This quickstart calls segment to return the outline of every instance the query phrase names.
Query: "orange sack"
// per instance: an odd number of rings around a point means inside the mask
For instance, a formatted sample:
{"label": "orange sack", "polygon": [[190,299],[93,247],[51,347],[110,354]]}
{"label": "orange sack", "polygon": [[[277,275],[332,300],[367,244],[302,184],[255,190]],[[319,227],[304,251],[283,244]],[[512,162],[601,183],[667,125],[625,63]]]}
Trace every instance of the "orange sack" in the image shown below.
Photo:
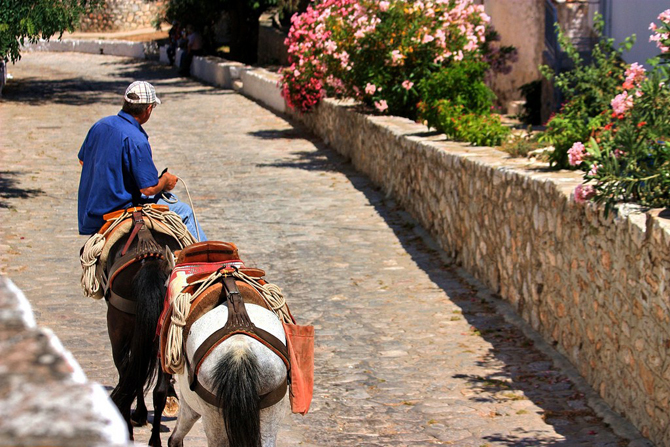
{"label": "orange sack", "polygon": [[311,402],[313,393],[314,375],[314,327],[283,323],[291,365],[290,372],[290,400],[292,412],[304,415],[308,412]]}

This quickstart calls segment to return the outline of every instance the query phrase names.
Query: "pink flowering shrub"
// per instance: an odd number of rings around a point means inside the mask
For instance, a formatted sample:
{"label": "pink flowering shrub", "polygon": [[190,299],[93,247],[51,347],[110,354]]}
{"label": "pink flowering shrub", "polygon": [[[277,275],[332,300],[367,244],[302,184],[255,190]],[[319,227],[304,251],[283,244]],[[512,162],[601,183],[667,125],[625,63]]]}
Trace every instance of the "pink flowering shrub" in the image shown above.
{"label": "pink flowering shrub", "polygon": [[653,69],[649,74],[640,64],[634,63],[625,70],[625,80],[620,87],[621,92],[612,99],[609,121],[594,133],[588,142],[575,142],[568,152],[569,164],[584,170],[585,184],[578,186],[574,193],[575,202],[583,202],[589,200],[605,203],[607,212],[616,202],[629,201],[652,207],[670,207],[670,90],[667,85],[668,73],[665,67],[651,64]]}
{"label": "pink flowering shrub", "polygon": [[625,75],[626,67],[622,57],[625,50],[633,45],[633,38],[625,39],[623,46],[615,45],[614,39],[605,37],[603,33],[604,22],[598,14],[594,21],[594,29],[598,42],[593,48],[590,61],[586,62],[567,36],[558,28],[560,46],[573,63],[574,69],[556,75],[552,67],[544,66],[540,69],[546,78],[552,81],[555,87],[560,90],[565,98],[560,110],[549,119],[546,131],[539,138],[540,142],[555,147],[549,155],[550,163],[554,168],[562,169],[577,165],[572,161],[580,159],[573,145],[576,141],[587,142],[594,133],[608,122],[613,105],[617,111],[623,111],[630,107],[632,98],[620,88],[625,79],[632,83],[640,73],[636,71],[631,73],[630,79]]}
{"label": "pink flowering shrub", "polygon": [[[475,4],[473,0],[420,0],[409,2],[402,0],[324,0],[311,5],[304,14],[294,16],[287,41],[290,66],[283,70],[283,94],[290,106],[304,112],[309,111],[325,95],[354,98],[381,112],[417,119],[417,105],[421,100],[420,81],[438,71],[448,69],[454,64],[466,60],[483,60],[485,55],[482,49],[485,43],[490,19],[484,12],[483,6]],[[496,54],[496,67],[501,70],[507,70],[506,62],[513,56],[511,50],[505,50],[503,56]],[[492,44],[487,46],[490,55],[496,47]]]}

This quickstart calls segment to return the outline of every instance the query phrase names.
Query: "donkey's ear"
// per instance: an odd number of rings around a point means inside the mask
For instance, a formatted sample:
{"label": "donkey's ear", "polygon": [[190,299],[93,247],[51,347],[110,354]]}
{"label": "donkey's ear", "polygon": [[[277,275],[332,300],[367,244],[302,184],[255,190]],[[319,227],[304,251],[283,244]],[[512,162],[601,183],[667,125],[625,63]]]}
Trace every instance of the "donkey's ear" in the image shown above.
{"label": "donkey's ear", "polygon": [[174,269],[175,265],[175,258],[174,254],[166,244],[165,249],[165,258],[168,263],[168,265],[171,272]]}

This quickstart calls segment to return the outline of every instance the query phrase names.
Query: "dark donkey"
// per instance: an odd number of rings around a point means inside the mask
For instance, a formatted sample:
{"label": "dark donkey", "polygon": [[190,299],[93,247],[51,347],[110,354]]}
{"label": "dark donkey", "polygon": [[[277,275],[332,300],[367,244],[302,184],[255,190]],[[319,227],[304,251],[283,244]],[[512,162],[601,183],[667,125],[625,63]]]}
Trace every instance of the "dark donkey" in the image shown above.
{"label": "dark donkey", "polygon": [[[129,437],[133,439],[133,425],[141,426],[146,424],[148,413],[144,398],[146,391],[156,382],[153,392],[154,416],[151,436],[148,445],[161,446],[160,432],[161,418],[170,391],[174,393],[170,383],[171,375],[165,374],[158,365],[158,340],[156,330],[166,291],[166,284],[171,266],[167,260],[165,247],[175,250],[180,248],[179,241],[165,234],[151,231],[142,223],[136,231],[138,224],[136,219],[133,231],[116,242],[109,252],[107,275],[110,280],[108,295],[107,327],[112,347],[114,362],[119,374],[119,382],[110,395],[128,425]],[[137,399],[136,410],[131,415],[131,405]]]}

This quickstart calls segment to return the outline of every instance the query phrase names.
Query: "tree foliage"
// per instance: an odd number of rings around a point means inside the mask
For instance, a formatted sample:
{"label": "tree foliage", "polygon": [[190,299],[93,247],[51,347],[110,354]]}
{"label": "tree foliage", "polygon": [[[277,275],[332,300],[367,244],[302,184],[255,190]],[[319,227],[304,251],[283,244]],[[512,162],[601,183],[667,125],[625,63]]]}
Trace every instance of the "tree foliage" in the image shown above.
{"label": "tree foliage", "polygon": [[0,0],[0,59],[15,61],[20,59],[21,46],[27,42],[35,42],[41,39],[48,39],[56,34],[62,35],[64,31],[73,31],[83,13],[89,12],[104,2],[103,0]]}

